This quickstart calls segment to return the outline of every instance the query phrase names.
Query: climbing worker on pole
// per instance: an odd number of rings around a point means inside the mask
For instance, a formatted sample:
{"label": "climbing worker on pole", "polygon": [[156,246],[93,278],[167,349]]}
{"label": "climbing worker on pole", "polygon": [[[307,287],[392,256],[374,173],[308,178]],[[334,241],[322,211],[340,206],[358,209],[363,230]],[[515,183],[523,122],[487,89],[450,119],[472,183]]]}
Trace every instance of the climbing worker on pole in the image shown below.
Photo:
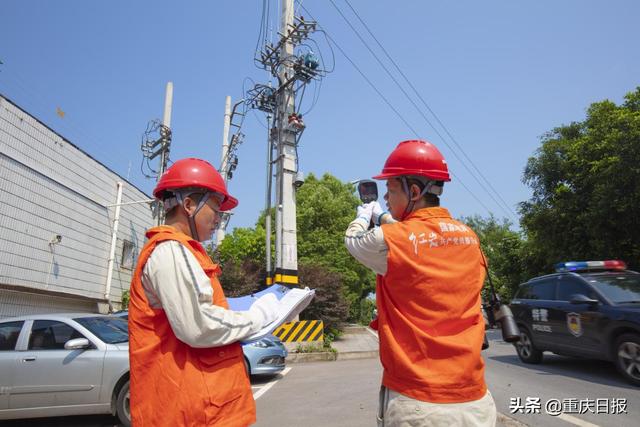
{"label": "climbing worker on pole", "polygon": [[[484,335],[484,321],[481,312],[481,291],[485,276],[485,267],[477,236],[468,226],[454,219],[439,203],[444,183],[451,180],[446,161],[435,146],[425,140],[402,141],[388,158],[381,173],[373,178],[386,181],[386,211],[375,201],[359,206],[356,219],[351,222],[346,232],[345,243],[352,256],[377,274],[376,292],[377,316],[371,326],[378,331],[383,373],[377,425],[387,427],[415,425],[426,426],[495,426],[497,409],[485,383],[483,359],[480,354]],[[377,227],[367,230],[372,219]]]}
{"label": "climbing worker on pole", "polygon": [[230,311],[218,278],[222,270],[209,258],[201,242],[210,239],[220,220],[220,212],[233,209],[239,202],[228,193],[223,179],[213,166],[204,160],[189,158],[176,161],[161,177],[152,193],[162,204],[166,213],[166,224],[149,229],[146,234],[148,240],[141,251],[132,281],[129,309],[130,361],[130,405],[132,424],[137,427],[182,426],[248,426],[256,421],[255,404],[239,341],[251,335],[275,320],[280,305],[274,295],[266,295],[256,300],[248,311],[238,312]]}

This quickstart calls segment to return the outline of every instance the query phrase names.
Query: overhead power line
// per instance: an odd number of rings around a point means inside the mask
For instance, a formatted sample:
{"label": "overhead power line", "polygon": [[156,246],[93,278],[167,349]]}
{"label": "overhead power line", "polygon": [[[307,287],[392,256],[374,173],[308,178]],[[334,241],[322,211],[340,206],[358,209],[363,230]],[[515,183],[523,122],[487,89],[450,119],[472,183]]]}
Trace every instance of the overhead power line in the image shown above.
{"label": "overhead power line", "polygon": [[[334,45],[361,76],[386,104],[415,136],[420,139],[421,137],[414,127],[409,124],[405,118],[391,103],[371,80],[366,75],[334,39],[334,38],[330,36],[326,30],[318,23],[319,30],[323,32],[329,41]],[[463,180],[452,172],[450,173],[474,199],[489,213],[492,211],[483,203],[481,199],[464,184]],[[317,22],[316,18],[301,4],[300,6],[310,18]]]}
{"label": "overhead power line", "polygon": [[[425,120],[452,151],[478,183],[507,215],[513,215],[515,220],[516,215],[512,208],[508,205],[498,192],[466,153],[444,124],[404,73],[397,63],[391,56],[373,32],[351,4],[349,0],[345,0],[345,2],[359,21],[402,77],[425,107],[431,114],[450,139],[477,173],[498,198],[501,203],[499,203],[477,178],[473,172],[469,170],[464,161],[458,157],[454,150],[417,105],[413,101],[366,42],[359,33],[333,1],[329,0],[348,25],[374,57],[419,112]],[[508,211],[503,210],[503,205]]]}

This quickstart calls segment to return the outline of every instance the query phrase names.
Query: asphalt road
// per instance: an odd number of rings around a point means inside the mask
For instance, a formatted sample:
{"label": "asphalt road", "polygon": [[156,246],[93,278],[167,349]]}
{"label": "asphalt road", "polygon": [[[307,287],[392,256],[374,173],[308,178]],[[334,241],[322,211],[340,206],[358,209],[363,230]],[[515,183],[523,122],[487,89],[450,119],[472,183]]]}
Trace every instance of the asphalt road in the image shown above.
{"label": "asphalt road", "polygon": [[378,393],[382,371],[378,359],[359,359],[345,361],[308,363],[291,365],[293,369],[270,390],[257,400],[258,421],[255,427],[271,427],[276,426],[291,427],[295,426],[314,427],[368,427],[375,426],[375,412],[377,408]]}
{"label": "asphalt road", "polygon": [[[486,378],[497,405],[498,411],[531,426],[552,427],[557,426],[564,427],[574,425],[584,426],[621,427],[636,427],[640,425],[640,388],[629,384],[619,375],[612,363],[601,361],[571,358],[545,353],[543,363],[539,365],[527,365],[520,362],[513,346],[499,340],[500,331],[490,331],[490,348],[483,353],[487,364]],[[612,406],[623,401],[612,399],[626,399],[627,413],[612,414],[603,412],[606,406],[611,413]],[[550,415],[546,413],[545,407],[550,400],[554,405],[559,401],[565,413],[558,415]],[[521,405],[510,406],[519,398]],[[540,413],[536,413],[538,406],[538,398],[540,402]],[[584,413],[579,413],[581,405]],[[516,406],[520,409],[512,413]],[[528,397],[530,404],[526,405]],[[535,413],[523,413],[528,411]]]}
{"label": "asphalt road", "polygon": [[[600,426],[605,427],[637,427],[640,423],[640,389],[625,382],[610,363],[583,359],[567,358],[546,353],[543,365],[526,365],[520,362],[512,345],[499,341],[499,331],[490,331],[490,348],[483,353],[487,364],[486,377],[499,412],[513,418],[526,425],[540,427]],[[374,427],[381,368],[378,358],[330,362],[291,364],[283,374],[273,377],[252,377],[252,386],[257,405],[258,417],[257,427],[288,426],[321,427]],[[112,416],[85,416],[3,422],[2,426],[23,427],[114,427],[119,424]],[[626,404],[626,413],[612,414],[603,412],[605,405],[611,413],[613,399],[623,399]],[[554,416],[547,414],[548,401],[558,402],[568,410]],[[578,413],[581,406],[585,413]],[[520,398],[520,406],[515,405]],[[500,426],[509,425],[502,422]]]}
{"label": "asphalt road", "polygon": [[[489,331],[490,348],[483,353],[487,364],[486,378],[499,412],[525,425],[540,427],[568,426],[637,427],[640,423],[640,390],[624,381],[611,363],[592,360],[568,358],[545,353],[545,361],[540,365],[527,365],[520,362],[513,346],[500,341],[500,331]],[[375,425],[375,414],[381,369],[377,358],[332,362],[324,362],[292,365],[292,370],[257,401],[258,413],[258,427],[283,426],[313,426],[362,427]],[[611,414],[615,402],[626,405],[626,413]],[[503,418],[498,424],[502,426],[517,424]],[[560,412],[552,416],[553,404],[560,404]],[[520,406],[511,405],[520,399]],[[615,409],[622,412],[622,404]]]}

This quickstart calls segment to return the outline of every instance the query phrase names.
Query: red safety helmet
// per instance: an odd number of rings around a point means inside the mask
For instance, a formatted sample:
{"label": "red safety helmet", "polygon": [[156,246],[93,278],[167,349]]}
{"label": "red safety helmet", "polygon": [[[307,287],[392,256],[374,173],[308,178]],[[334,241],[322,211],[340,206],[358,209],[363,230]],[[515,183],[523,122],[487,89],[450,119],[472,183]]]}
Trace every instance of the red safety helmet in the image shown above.
{"label": "red safety helmet", "polygon": [[407,175],[424,177],[430,180],[437,181],[451,181],[446,161],[438,149],[432,144],[426,141],[420,140],[408,140],[399,143],[393,152],[388,157],[381,173],[373,178],[382,180]]}
{"label": "red safety helmet", "polygon": [[164,197],[164,192],[190,188],[201,188],[222,195],[223,199],[219,209],[222,211],[227,211],[235,208],[238,204],[238,200],[231,196],[228,192],[224,181],[218,171],[208,162],[204,160],[195,158],[187,158],[176,161],[161,177],[153,191],[153,195],[161,201]]}

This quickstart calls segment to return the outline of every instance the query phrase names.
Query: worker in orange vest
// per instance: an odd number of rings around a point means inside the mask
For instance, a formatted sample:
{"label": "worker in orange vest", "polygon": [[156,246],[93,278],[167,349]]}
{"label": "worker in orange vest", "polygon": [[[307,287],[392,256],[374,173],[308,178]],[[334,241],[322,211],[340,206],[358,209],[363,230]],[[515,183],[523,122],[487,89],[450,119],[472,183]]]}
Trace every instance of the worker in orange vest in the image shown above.
{"label": "worker in orange vest", "polygon": [[141,251],[131,285],[129,309],[130,363],[130,407],[132,423],[135,427],[184,426],[248,426],[256,421],[255,404],[239,341],[253,334],[274,321],[279,309],[279,301],[271,294],[256,300],[248,311],[238,312],[230,311],[217,276],[221,273],[219,266],[213,263],[200,242],[210,239],[220,220],[220,212],[234,208],[239,202],[227,192],[225,182],[214,167],[204,160],[191,158],[176,161],[161,177],[153,193],[162,204],[166,213],[166,225],[149,229],[146,234],[148,240]]}
{"label": "worker in orange vest", "polygon": [[[384,212],[377,200],[359,207],[357,217],[346,230],[345,243],[349,251],[357,260],[377,273],[376,293],[377,317],[371,325],[378,333],[383,374],[377,425],[387,427],[414,425],[427,426],[495,426],[497,409],[484,380],[484,363],[480,354],[484,333],[484,321],[481,312],[481,292],[486,271],[477,236],[469,227],[451,217],[450,213],[438,205],[444,182],[450,180],[446,161],[435,146],[426,141],[412,140],[401,142],[388,158],[381,173],[373,178],[387,181],[387,192],[384,197],[388,210]],[[378,226],[368,230],[371,219]]]}

